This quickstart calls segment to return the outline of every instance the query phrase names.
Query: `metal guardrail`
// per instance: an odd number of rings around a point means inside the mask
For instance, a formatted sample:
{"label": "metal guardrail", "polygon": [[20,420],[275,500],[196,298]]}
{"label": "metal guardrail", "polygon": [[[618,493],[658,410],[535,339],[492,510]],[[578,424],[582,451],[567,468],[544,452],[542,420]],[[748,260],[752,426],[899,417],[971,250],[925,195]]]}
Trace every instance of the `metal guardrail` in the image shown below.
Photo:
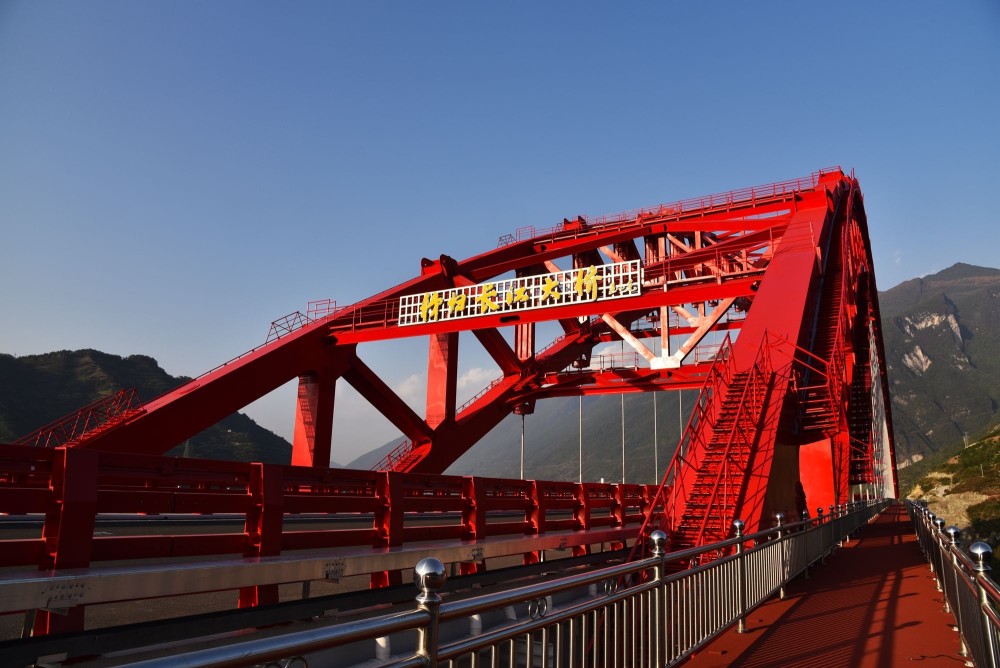
{"label": "metal guardrail", "polygon": [[959,655],[971,658],[976,666],[997,668],[1000,664],[1000,587],[988,574],[992,570],[987,562],[991,560],[992,550],[985,542],[974,542],[965,553],[960,544],[961,531],[955,526],[945,527],[946,521],[929,510],[925,504],[907,501],[907,507],[920,546],[925,555],[936,578],[938,589],[944,594],[946,611],[952,612],[956,618],[960,641]]}
{"label": "metal guardrail", "polygon": [[773,528],[744,536],[741,522],[735,522],[736,537],[710,545],[668,554],[666,534],[652,534],[653,557],[478,596],[444,601],[438,593],[446,581],[446,566],[436,558],[425,558],[415,568],[414,581],[418,589],[415,608],[356,621],[243,640],[231,644],[186,651],[174,646],[168,656],[115,663],[151,668],[183,665],[188,667],[274,665],[403,666],[564,666],[578,668],[613,666],[675,666],[733,625],[742,630],[745,616],[775,594],[783,595],[784,585],[830,553],[853,532],[880,514],[892,501],[855,502],[834,508],[831,514],[786,525],[779,513]]}
{"label": "metal guardrail", "polygon": [[600,216],[584,216],[573,222],[572,226],[568,227],[564,224],[540,229],[533,226],[523,226],[511,233],[501,235],[498,241],[498,248],[529,239],[533,239],[547,235],[553,237],[565,232],[591,231],[631,222],[650,216],[677,216],[694,210],[730,207],[736,205],[755,202],[759,199],[773,198],[792,194],[814,188],[818,185],[823,175],[842,171],[838,165],[821,169],[807,177],[783,181],[761,186],[734,190],[722,193],[676,201],[671,203]]}

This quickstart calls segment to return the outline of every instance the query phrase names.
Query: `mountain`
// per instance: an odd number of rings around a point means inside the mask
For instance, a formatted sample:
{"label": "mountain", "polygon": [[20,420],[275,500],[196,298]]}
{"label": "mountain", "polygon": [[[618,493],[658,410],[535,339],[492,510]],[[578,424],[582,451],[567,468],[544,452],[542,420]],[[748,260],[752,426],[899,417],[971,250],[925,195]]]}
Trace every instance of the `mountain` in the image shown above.
{"label": "mountain", "polygon": [[[167,374],[152,357],[140,355],[122,357],[93,350],[78,350],[17,357],[0,353],[0,443],[13,441],[96,400],[127,388],[136,388],[141,400],[146,402],[188,380]],[[291,445],[284,439],[257,424],[245,414],[235,413],[170,451],[168,455],[218,459],[286,463],[290,461]]]}
{"label": "mountain", "polygon": [[891,392],[897,461],[900,466],[906,466],[951,444],[961,443],[967,435],[979,432],[1000,420],[1000,270],[959,263],[936,274],[910,280],[880,294],[880,306]]}

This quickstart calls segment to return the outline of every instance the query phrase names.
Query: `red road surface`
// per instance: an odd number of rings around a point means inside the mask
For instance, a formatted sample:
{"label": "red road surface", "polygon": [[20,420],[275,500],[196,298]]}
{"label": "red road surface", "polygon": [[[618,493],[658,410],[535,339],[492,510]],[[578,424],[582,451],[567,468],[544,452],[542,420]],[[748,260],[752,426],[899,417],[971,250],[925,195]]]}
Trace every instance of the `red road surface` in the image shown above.
{"label": "red road surface", "polygon": [[919,547],[904,507],[890,507],[877,521],[861,530],[856,538],[839,550],[825,564],[810,569],[810,580],[798,579],[787,588],[787,599],[770,601],[749,615],[745,634],[728,631],[686,664],[692,668],[727,666],[760,667],[820,667],[963,666],[965,660],[958,655],[959,640],[953,615],[943,612],[943,594],[937,591],[934,579]]}

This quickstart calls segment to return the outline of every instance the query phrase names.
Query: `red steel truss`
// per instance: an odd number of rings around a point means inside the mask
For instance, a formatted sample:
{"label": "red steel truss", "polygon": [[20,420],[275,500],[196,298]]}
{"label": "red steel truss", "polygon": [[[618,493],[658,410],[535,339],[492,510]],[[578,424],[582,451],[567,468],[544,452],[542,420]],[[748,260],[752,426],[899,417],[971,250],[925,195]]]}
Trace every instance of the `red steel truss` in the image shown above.
{"label": "red steel truss", "polygon": [[[834,168],[804,178],[595,219],[577,218],[547,230],[524,228],[502,238],[498,247],[466,260],[424,259],[417,277],[349,307],[322,301],[273,323],[267,343],[71,442],[74,449],[160,454],[285,383],[298,377],[293,460],[294,465],[329,466],[336,384],[342,378],[401,431],[406,441],[380,464],[380,469],[439,474],[511,412],[531,412],[537,400],[556,396],[702,388],[702,395],[663,487],[668,526],[679,546],[718,539],[738,514],[754,528],[773,511],[800,512],[817,505],[840,504],[857,494],[895,495],[895,478],[887,384],[872,259],[862,198],[856,179]],[[364,343],[416,336],[429,339],[426,412],[416,413],[362,360]],[[495,361],[502,375],[466,404],[457,405],[459,335],[470,331]],[[629,344],[629,359],[594,356],[595,347],[611,340]],[[545,346],[536,345],[536,324],[557,322],[563,333]],[[607,275],[600,296],[589,280]],[[712,332],[730,334],[720,351]]]}

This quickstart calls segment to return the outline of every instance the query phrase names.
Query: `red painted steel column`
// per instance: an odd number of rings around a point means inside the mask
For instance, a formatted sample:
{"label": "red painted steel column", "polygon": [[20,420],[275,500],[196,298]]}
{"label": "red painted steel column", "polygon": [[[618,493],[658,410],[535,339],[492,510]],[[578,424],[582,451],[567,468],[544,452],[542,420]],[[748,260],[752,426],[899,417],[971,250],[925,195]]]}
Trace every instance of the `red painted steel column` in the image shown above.
{"label": "red painted steel column", "polygon": [[850,435],[847,427],[843,426],[833,440],[833,462],[834,470],[832,471],[835,489],[835,503],[842,504],[850,502]]}
{"label": "red painted steel column", "polygon": [[[485,500],[485,491],[479,478],[473,477],[465,477],[463,485],[463,525],[464,529],[463,540],[475,540],[485,538],[487,534]],[[460,567],[462,575],[478,573],[480,569],[478,562],[462,562]]]}
{"label": "red painted steel column", "polygon": [[452,333],[434,334],[429,337],[428,374],[426,408],[426,421],[429,427],[434,428],[446,421],[453,421],[455,417],[456,401],[459,335],[456,331]]}
{"label": "red painted steel column", "polygon": [[[625,526],[627,511],[626,488],[624,484],[616,484],[614,488],[614,503],[612,507],[612,514],[614,518],[614,525],[616,528]],[[611,545],[611,549],[616,550],[625,548],[624,543],[615,541]]]}
{"label": "red painted steel column", "polygon": [[[536,535],[544,531],[545,517],[545,509],[543,501],[543,496],[540,492],[537,481],[531,480],[526,488],[527,495],[526,502],[526,518],[527,534]],[[524,553],[523,562],[526,565],[542,562],[542,553],[538,551]]]}
{"label": "red painted steel column", "polygon": [[[283,469],[280,465],[254,463],[250,483],[250,492],[254,500],[252,508],[247,514],[245,528],[247,543],[246,557],[259,557],[278,556],[281,551],[281,540],[283,528],[283,508],[284,494]],[[240,589],[238,606],[242,608],[279,603],[278,586],[272,585],[247,587]]]}
{"label": "red painted steel column", "polygon": [[[591,518],[591,506],[588,494],[588,488],[586,483],[578,483],[576,486],[576,507],[574,513],[574,518],[576,521],[576,530],[588,530],[592,527]],[[581,556],[590,554],[591,550],[589,545],[573,546],[573,556]]]}
{"label": "red painted steel column", "polygon": [[[58,570],[89,567],[90,563],[97,506],[98,452],[68,448],[61,449],[54,459],[51,483],[52,499],[46,515],[43,531],[47,560],[40,565],[40,570]],[[35,619],[33,636],[84,630],[84,606],[68,607],[63,614],[49,610],[39,610]],[[58,602],[51,607],[58,609]]]}
{"label": "red painted steel column", "polygon": [[[380,472],[377,488],[378,505],[375,514],[375,527],[377,534],[374,547],[394,547],[402,545],[404,524],[403,519],[405,500],[402,493],[402,474],[390,471]],[[402,574],[399,570],[374,572],[370,577],[370,587],[374,589],[402,583]]]}
{"label": "red painted steel column", "polygon": [[336,377],[328,373],[299,376],[299,381],[291,465],[328,468],[330,464],[330,453],[332,442],[332,428],[335,399]]}

